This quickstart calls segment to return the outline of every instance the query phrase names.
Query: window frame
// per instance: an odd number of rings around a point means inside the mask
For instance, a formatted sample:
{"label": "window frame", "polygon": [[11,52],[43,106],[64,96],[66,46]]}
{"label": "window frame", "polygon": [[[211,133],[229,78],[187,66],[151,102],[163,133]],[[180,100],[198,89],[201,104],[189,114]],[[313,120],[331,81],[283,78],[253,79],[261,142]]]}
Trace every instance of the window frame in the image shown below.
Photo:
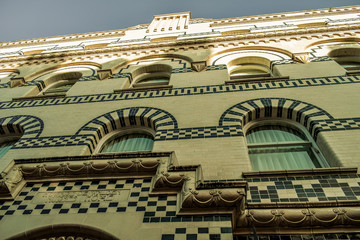
{"label": "window frame", "polygon": [[[249,152],[251,148],[267,147],[302,146],[309,146],[309,148],[312,152],[315,157],[321,168],[330,168],[331,166],[321,152],[313,138],[306,128],[297,122],[285,119],[275,118],[263,118],[261,119],[257,119],[252,121],[248,123],[243,127],[244,137],[247,149],[251,169],[253,169],[252,163],[250,158],[250,154]],[[262,126],[266,126],[269,125],[276,125],[294,129],[302,133],[308,141],[300,142],[301,141],[293,142],[284,142],[272,143],[266,144],[268,143],[253,144],[247,142],[247,133],[251,130],[257,127]],[[271,170],[267,170],[257,170],[260,171],[272,171],[293,170],[300,170],[298,169],[289,169]]]}
{"label": "window frame", "polygon": [[[111,154],[113,153],[108,153],[102,152],[102,151],[104,144],[118,137],[120,137],[124,135],[135,134],[139,133],[151,135],[155,143],[155,139],[156,131],[150,128],[141,126],[130,126],[128,127],[123,127],[123,128],[112,131],[100,139],[94,151],[94,154]],[[133,151],[136,152],[151,152],[152,150],[150,151]],[[113,152],[116,153],[130,153],[128,152]]]}

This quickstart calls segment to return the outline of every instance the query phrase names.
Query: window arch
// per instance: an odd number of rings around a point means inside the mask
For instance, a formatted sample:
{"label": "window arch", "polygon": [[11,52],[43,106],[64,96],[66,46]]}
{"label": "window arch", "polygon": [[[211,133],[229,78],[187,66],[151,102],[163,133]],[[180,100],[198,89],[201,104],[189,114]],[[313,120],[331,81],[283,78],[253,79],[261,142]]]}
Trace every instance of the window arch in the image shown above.
{"label": "window arch", "polygon": [[79,72],[68,72],[59,74],[53,76],[49,82],[52,82],[44,89],[38,94],[47,96],[54,95],[59,95],[66,94],[67,91],[81,78],[82,74]]}
{"label": "window arch", "polygon": [[306,169],[330,167],[320,152],[312,138],[303,127],[295,123],[291,123],[280,120],[264,120],[262,121],[256,121],[247,128],[246,135],[246,139],[248,146],[250,160],[254,171],[279,170],[283,170]]}
{"label": "window arch", "polygon": [[122,129],[118,130],[110,133],[102,139],[98,146],[101,146],[97,149],[99,153],[116,153],[133,152],[152,151],[153,148],[155,131],[149,128],[145,128],[137,127],[138,128]]}
{"label": "window arch", "polygon": [[349,71],[359,71],[360,69],[360,48],[339,48],[329,52],[329,56],[346,70]]}
{"label": "window arch", "polygon": [[151,65],[140,68],[136,70],[132,73],[133,79],[129,87],[132,88],[152,87],[155,86],[164,86],[169,85],[170,78],[172,70],[171,66],[170,66],[163,64],[154,64],[156,65]]}
{"label": "window arch", "polygon": [[229,73],[231,81],[232,80],[248,78],[266,77],[270,77],[273,76],[272,72],[269,67],[271,62],[267,59],[260,57],[243,57],[245,58],[241,58],[235,59],[229,62],[228,65]]}

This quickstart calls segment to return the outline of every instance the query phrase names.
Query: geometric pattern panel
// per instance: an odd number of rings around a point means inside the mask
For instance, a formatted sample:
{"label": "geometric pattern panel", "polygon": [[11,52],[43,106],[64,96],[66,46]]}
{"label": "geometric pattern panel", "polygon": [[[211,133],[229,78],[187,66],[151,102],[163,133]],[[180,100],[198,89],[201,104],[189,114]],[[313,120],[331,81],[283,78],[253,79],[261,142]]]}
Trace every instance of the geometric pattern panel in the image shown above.
{"label": "geometric pattern panel", "polygon": [[334,118],[324,110],[311,104],[296,100],[283,98],[259,98],[257,99],[248,100],[237,104],[227,109],[220,118],[219,122],[219,126],[239,124],[243,127],[245,124],[253,120],[268,117],[275,117],[292,120],[298,122],[307,128],[315,139],[317,132],[313,131],[315,126],[314,122],[317,120],[332,119]]}
{"label": "geometric pattern panel", "polygon": [[[349,233],[350,232],[346,232],[342,233],[329,233],[321,234],[293,235],[257,235],[257,239],[262,240],[284,240],[282,239],[291,240],[356,240],[360,239],[360,233],[353,232]],[[247,236],[234,236],[233,240],[253,240],[255,239],[254,235],[251,235]]]}
{"label": "geometric pattern panel", "polygon": [[344,118],[340,119],[335,119],[319,120],[315,120],[314,123],[317,126],[316,131],[320,132],[325,131],[330,131],[347,130],[351,130],[360,129],[360,118]]}
{"label": "geometric pattern panel", "polygon": [[90,136],[73,135],[75,136],[55,136],[49,137],[27,138],[22,138],[18,140],[12,148],[14,149],[29,148],[34,148],[55,147],[73,146],[80,145],[85,145],[90,147],[93,138]]}
{"label": "geometric pattern panel", "polygon": [[[231,235],[231,216],[215,215],[176,216],[176,209],[177,199],[176,195],[171,195],[149,196],[151,184],[151,178],[144,179],[125,179],[99,180],[93,179],[89,180],[29,183],[25,186],[17,197],[13,200],[0,201],[0,221],[10,216],[37,215],[88,214],[96,217],[98,213],[100,217],[103,213],[117,213],[119,218],[126,217],[126,213],[142,215],[144,224],[160,223],[168,223],[167,230],[163,233],[170,236],[176,233],[185,234],[218,234],[225,233]],[[178,229],[183,228],[187,225],[192,225],[195,221],[199,227],[203,221],[205,226],[209,226],[208,222],[214,222],[219,229],[200,229],[200,232],[193,233],[192,229],[187,229],[185,233]]]}
{"label": "geometric pattern panel", "polygon": [[201,138],[224,137],[243,136],[241,128],[238,124],[233,126],[218,126],[208,127],[186,128],[175,129],[163,130],[158,130],[156,136],[155,141],[170,140],[190,139]]}
{"label": "geometric pattern panel", "polygon": [[41,133],[44,127],[43,121],[39,118],[34,116],[26,115],[14,115],[16,116],[12,116],[1,118],[0,119],[0,135],[12,134],[16,134],[17,133],[27,137],[32,138],[38,137]]}
{"label": "geometric pattern panel", "polygon": [[113,93],[88,95],[72,96],[61,98],[38,99],[30,100],[16,101],[0,102],[0,109],[5,109],[22,108],[44,106],[75,104],[102,102],[125,101],[135,99],[144,99],[153,98],[172,97],[194,95],[213,94],[229,92],[253,91],[271,89],[294,88],[312,86],[347,84],[360,83],[360,76],[338,76],[334,77],[311,78],[301,79],[296,79],[284,81],[279,81],[260,83],[247,83],[243,84],[219,85],[202,86],[178,88],[135,92],[123,92],[115,94]]}
{"label": "geometric pattern panel", "polygon": [[294,202],[308,202],[331,201],[356,200],[360,200],[360,174],[346,174],[344,175],[321,175],[299,176],[264,177],[258,178],[245,178],[225,180],[205,180],[204,183],[217,183],[231,181],[248,181],[247,198],[247,202],[250,203]]}

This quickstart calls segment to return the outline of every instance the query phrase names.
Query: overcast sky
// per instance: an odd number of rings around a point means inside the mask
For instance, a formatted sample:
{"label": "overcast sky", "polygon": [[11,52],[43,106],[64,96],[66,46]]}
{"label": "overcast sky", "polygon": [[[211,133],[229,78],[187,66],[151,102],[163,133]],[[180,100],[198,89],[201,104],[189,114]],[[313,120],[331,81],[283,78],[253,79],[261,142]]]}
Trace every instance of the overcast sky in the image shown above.
{"label": "overcast sky", "polygon": [[151,23],[153,15],[160,14],[188,11],[192,12],[192,18],[213,18],[217,19],[221,18],[236,17],[278,12],[305,10],[343,6],[360,5],[360,0],[0,0],[0,42],[44,37],[78,33],[82,33],[106,30],[122,29],[144,23]]}

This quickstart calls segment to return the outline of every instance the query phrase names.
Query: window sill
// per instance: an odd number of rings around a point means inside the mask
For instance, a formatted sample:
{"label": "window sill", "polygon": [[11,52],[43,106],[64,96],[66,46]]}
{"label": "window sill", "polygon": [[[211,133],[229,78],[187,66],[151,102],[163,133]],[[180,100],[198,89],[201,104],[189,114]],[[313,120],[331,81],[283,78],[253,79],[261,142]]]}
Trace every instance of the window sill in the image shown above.
{"label": "window sill", "polygon": [[55,95],[51,95],[29,96],[14,98],[11,100],[16,101],[21,101],[30,100],[45,99],[58,98],[62,98],[66,97],[66,94],[57,94]]}
{"label": "window sill", "polygon": [[225,81],[225,84],[229,85],[230,84],[241,84],[245,83],[262,82],[279,81],[285,80],[289,80],[289,76],[280,76],[276,77],[253,77],[238,79],[233,79],[229,81]]}
{"label": "window sill", "polygon": [[114,90],[114,93],[131,92],[146,91],[151,91],[162,90],[171,89],[174,87],[171,85],[165,85],[161,86],[157,86],[143,87],[134,88],[118,89]]}
{"label": "window sill", "polygon": [[346,73],[347,76],[360,75],[360,70],[347,70]]}
{"label": "window sill", "polygon": [[358,168],[357,168],[336,167],[332,168],[317,168],[309,169],[287,170],[277,170],[269,171],[247,172],[243,172],[242,174],[244,178],[256,178],[267,177],[288,176],[297,176],[322,175],[344,174],[357,174],[357,172]]}

